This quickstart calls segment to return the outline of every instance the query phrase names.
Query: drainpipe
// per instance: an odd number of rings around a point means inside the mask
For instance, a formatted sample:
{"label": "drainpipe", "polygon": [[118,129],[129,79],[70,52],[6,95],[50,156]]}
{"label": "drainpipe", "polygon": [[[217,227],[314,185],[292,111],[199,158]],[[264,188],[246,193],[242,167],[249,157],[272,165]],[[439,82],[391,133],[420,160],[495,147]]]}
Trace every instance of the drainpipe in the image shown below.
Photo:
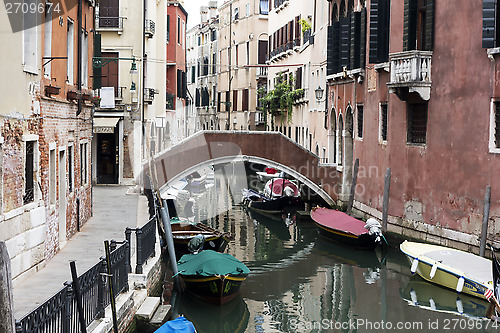
{"label": "drainpipe", "polygon": [[[229,84],[229,100],[231,100],[231,91],[232,75],[231,68],[232,60],[231,62],[232,56],[232,14],[233,16],[232,7],[232,3],[231,1],[230,8],[230,13],[229,18],[230,16],[229,33],[230,36],[229,41],[229,68],[228,66],[229,72],[228,71],[229,78],[228,80]],[[225,105],[228,107],[228,112],[227,110],[228,115],[227,119],[226,130],[230,130],[231,124],[231,109],[232,105],[228,104]],[[227,100],[226,103],[228,102]]]}
{"label": "drainpipe", "polygon": [[140,94],[142,94],[141,105],[141,112],[142,134],[142,144],[143,146],[141,150],[142,154],[142,159],[146,158],[144,152],[146,145],[146,140],[145,117],[145,110],[144,95],[145,87],[146,73],[145,73],[147,57],[146,52],[145,30],[146,22],[146,14],[147,0],[143,0],[143,13],[142,36],[142,52],[143,56],[142,67],[142,82],[140,90]]}

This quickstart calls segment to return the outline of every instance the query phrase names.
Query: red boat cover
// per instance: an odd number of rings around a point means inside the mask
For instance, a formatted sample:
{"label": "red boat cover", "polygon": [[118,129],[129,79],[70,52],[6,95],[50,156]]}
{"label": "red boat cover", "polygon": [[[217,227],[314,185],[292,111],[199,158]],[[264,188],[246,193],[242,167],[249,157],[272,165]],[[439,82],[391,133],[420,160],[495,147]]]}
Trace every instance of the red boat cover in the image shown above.
{"label": "red boat cover", "polygon": [[317,223],[327,228],[337,230],[348,233],[358,236],[365,233],[368,233],[368,231],[365,227],[365,222],[361,221],[342,212],[336,210],[318,207],[313,209],[310,214],[311,218]]}
{"label": "red boat cover", "polygon": [[293,191],[293,196],[298,196],[299,192],[297,187],[294,183],[289,180],[281,178],[276,178],[268,181],[266,185],[267,188],[270,189],[272,188],[274,195],[282,195],[283,193],[283,180],[285,188],[288,187],[292,189]]}

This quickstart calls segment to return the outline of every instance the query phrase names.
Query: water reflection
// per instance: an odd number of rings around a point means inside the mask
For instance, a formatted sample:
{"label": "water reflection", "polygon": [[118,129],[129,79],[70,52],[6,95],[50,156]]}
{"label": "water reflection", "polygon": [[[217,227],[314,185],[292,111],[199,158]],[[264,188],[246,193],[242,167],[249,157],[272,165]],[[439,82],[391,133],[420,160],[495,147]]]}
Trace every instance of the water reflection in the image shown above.
{"label": "water reflection", "polygon": [[464,294],[458,294],[454,291],[429,283],[417,276],[413,276],[407,284],[404,289],[400,290],[401,297],[407,301],[409,305],[420,307],[427,310],[451,313],[472,317],[481,318],[485,315],[488,304],[486,301]]}
{"label": "water reflection", "polygon": [[[234,237],[229,246],[228,252],[243,262],[251,269],[251,273],[241,287],[241,298],[228,304],[228,308],[214,308],[210,305],[196,300],[182,298],[182,310],[188,319],[193,320],[199,332],[371,332],[375,331],[410,332],[417,330],[421,332],[442,332],[447,321],[465,317],[457,315],[461,312],[473,318],[474,322],[487,322],[474,319],[484,316],[486,305],[481,300],[461,295],[421,281],[411,276],[407,261],[399,251],[393,250],[383,255],[379,252],[357,250],[319,238],[313,223],[300,221],[287,227],[283,222],[254,214],[247,214],[242,207],[236,206],[231,210],[206,222],[219,229],[231,232]],[[372,325],[382,323],[415,325],[407,329],[374,329]],[[461,329],[460,332],[491,332],[492,328],[485,329],[483,324],[482,329]],[[457,306],[457,299],[461,300],[462,311]],[[430,324],[439,324],[439,330]]]}

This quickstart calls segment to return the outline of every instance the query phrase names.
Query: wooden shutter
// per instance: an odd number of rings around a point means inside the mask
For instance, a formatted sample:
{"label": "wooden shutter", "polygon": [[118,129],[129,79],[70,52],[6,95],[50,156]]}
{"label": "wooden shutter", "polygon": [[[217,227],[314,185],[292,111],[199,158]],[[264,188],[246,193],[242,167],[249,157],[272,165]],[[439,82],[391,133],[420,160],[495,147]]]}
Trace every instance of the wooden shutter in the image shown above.
{"label": "wooden shutter", "polygon": [[176,80],[176,85],[177,97],[182,98],[182,93],[181,89],[182,83],[182,75],[180,70],[177,70],[176,75],[177,75]]}
{"label": "wooden shutter", "polygon": [[242,109],[242,111],[248,111],[249,109],[249,89],[244,89],[243,92]]}
{"label": "wooden shutter", "polygon": [[289,40],[287,41],[292,42],[294,38],[294,33],[293,35],[294,29],[294,23],[295,22],[291,21],[289,23],[288,34],[289,32]]}
{"label": "wooden shutter", "polygon": [[195,104],[196,107],[200,107],[200,88],[196,88]]}
{"label": "wooden shutter", "polygon": [[[115,95],[118,88],[118,59],[116,62],[112,61],[102,67],[101,71],[101,82],[103,87],[115,87]],[[101,57],[108,58],[118,58],[120,53],[116,52],[103,52]]]}
{"label": "wooden shutter", "polygon": [[301,29],[300,25],[299,21],[300,23],[300,15],[295,17],[295,37],[294,37],[295,39],[300,38],[300,33]]}
{"label": "wooden shutter", "polygon": [[226,95],[225,99],[226,105],[226,111],[230,111],[230,91],[226,91]]}
{"label": "wooden shutter", "polygon": [[360,32],[361,24],[361,12],[352,12],[350,18],[350,69],[360,68],[360,40],[361,30]]}
{"label": "wooden shutter", "polygon": [[302,67],[298,67],[296,73],[295,89],[301,89],[302,87]]}
{"label": "wooden shutter", "polygon": [[495,0],[483,0],[483,17],[482,40],[482,48],[491,48],[495,47]]}
{"label": "wooden shutter", "polygon": [[182,72],[182,98],[185,99],[187,98],[187,73],[183,71]]}
{"label": "wooden shutter", "polygon": [[426,3],[426,10],[425,31],[426,35],[425,36],[425,43],[424,50],[428,50],[429,51],[433,50],[434,20],[434,0],[427,0]]}
{"label": "wooden shutter", "polygon": [[390,5],[389,0],[379,0],[379,11],[378,9],[379,16],[378,33],[378,37],[377,58],[378,62],[385,62],[389,60],[388,56],[389,54],[389,33],[390,9]]}
{"label": "wooden shutter", "polygon": [[404,19],[403,42],[403,51],[416,50],[416,23],[418,7],[418,0],[404,0]]}
{"label": "wooden shutter", "polygon": [[237,111],[237,107],[238,103],[237,98],[238,100],[238,90],[233,90],[233,111]]}
{"label": "wooden shutter", "polygon": [[360,19],[361,20],[360,25],[360,55],[359,53],[360,61],[360,67],[363,68],[365,67],[366,57],[366,41],[367,23],[366,19],[367,19],[366,7],[361,10]]}
{"label": "wooden shutter", "polygon": [[[93,84],[93,89],[100,89],[102,85],[102,73],[101,68],[95,68],[94,66],[93,71],[93,78],[92,76]],[[95,34],[94,37],[94,57],[102,57],[101,52],[101,35],[99,34]]]}
{"label": "wooden shutter", "polygon": [[350,40],[350,16],[344,17],[340,19],[341,32],[340,36],[341,42],[340,57],[340,61],[341,71],[346,66],[349,70]]}
{"label": "wooden shutter", "polygon": [[[370,8],[370,25],[369,32],[370,30],[369,51],[369,63],[378,63],[378,43],[379,21],[379,0],[372,0]],[[405,2],[409,0],[405,0]]]}
{"label": "wooden shutter", "polygon": [[221,92],[218,92],[217,95],[217,112],[220,112],[221,96]]}
{"label": "wooden shutter", "polygon": [[341,45],[340,40],[340,23],[339,21],[335,21],[333,25],[333,41],[332,50],[333,74],[340,72],[340,49]]}
{"label": "wooden shutter", "polygon": [[327,27],[327,76],[332,75],[336,73],[335,64],[334,54],[335,52],[335,46],[334,25],[332,25]]}

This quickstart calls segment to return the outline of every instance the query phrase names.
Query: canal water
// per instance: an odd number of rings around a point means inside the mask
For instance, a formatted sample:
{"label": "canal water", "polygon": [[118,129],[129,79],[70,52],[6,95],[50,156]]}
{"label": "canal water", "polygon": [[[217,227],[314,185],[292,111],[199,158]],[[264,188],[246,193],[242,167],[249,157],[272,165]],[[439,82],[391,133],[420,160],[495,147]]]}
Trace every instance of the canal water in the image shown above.
{"label": "canal water", "polygon": [[[228,211],[210,218],[205,222],[215,228],[232,233],[233,238],[227,251],[247,265],[252,271],[240,289],[241,296],[223,306],[215,306],[195,299],[185,294],[180,297],[176,305],[177,312],[193,322],[198,333],[275,332],[489,332],[497,332],[491,321],[482,318],[488,306],[487,302],[430,284],[411,274],[408,261],[396,247],[389,248],[385,254],[380,251],[363,251],[350,248],[320,238],[311,220],[299,220],[288,226],[280,218],[274,219],[247,211],[242,206],[233,205]],[[217,200],[206,207],[220,206],[220,196],[212,196],[210,200]]]}

